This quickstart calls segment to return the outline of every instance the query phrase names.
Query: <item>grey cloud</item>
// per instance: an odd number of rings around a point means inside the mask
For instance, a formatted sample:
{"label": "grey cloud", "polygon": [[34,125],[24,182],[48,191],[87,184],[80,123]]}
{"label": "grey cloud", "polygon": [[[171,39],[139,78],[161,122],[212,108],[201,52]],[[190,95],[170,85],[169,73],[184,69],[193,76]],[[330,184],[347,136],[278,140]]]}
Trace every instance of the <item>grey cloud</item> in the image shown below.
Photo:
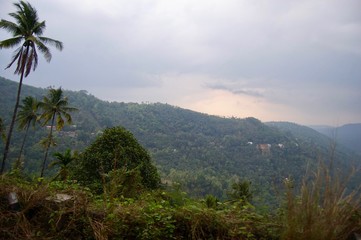
{"label": "grey cloud", "polygon": [[241,88],[233,86],[229,86],[218,84],[210,84],[206,86],[208,87],[208,88],[216,90],[224,90],[230,92],[234,94],[241,95],[246,95],[256,97],[265,97],[259,91],[250,89]]}
{"label": "grey cloud", "polygon": [[[244,95],[256,97],[272,103],[288,105],[308,114],[310,109],[323,109],[331,115],[341,108],[344,115],[354,115],[356,107],[361,105],[361,44],[361,13],[361,1],[351,0],[256,1],[239,0],[211,1],[194,1],[190,0],[174,1],[152,1],[140,0],[128,1],[110,0],[106,1],[88,0],[34,1],[30,2],[37,8],[40,18],[46,20],[47,28],[45,35],[63,41],[65,45],[63,52],[59,53],[53,49],[53,59],[49,65],[41,58],[38,69],[25,82],[37,86],[59,85],[69,89],[87,89],[95,92],[98,86],[99,95],[103,96],[107,95],[105,85],[111,87],[116,94],[129,97],[129,99],[143,101],[141,91],[167,88],[176,89],[184,83],[157,76],[184,74],[199,76],[206,76],[203,82],[204,89],[221,89],[237,95]],[[0,75],[12,79],[17,79],[12,70],[2,70],[11,58],[12,51],[0,50]],[[1,1],[0,6],[2,10],[0,18],[9,19],[7,12],[13,11],[12,2]],[[169,95],[167,99],[177,102],[176,96],[171,95],[171,91],[164,89]],[[0,40],[10,36],[5,32],[0,30]],[[335,107],[324,107],[326,102]],[[189,80],[188,85],[196,84]]]}

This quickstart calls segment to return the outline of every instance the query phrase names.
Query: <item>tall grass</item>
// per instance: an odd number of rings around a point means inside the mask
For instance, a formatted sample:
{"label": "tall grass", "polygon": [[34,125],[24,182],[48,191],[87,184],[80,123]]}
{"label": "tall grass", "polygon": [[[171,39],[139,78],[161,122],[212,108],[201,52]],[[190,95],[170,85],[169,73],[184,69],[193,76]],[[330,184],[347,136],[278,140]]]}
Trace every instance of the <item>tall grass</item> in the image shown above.
{"label": "tall grass", "polygon": [[341,171],[334,170],[332,163],[328,167],[320,161],[319,167],[314,173],[306,175],[303,179],[299,193],[297,194],[291,181],[287,179],[285,182],[287,188],[286,195],[286,210],[283,221],[283,233],[280,239],[289,239],[296,240],[300,239],[315,240],[323,239],[332,240],[339,240],[346,239],[353,233],[361,230],[360,211],[360,188],[354,189],[348,189],[347,184],[354,173],[354,171],[344,178],[341,174]]}

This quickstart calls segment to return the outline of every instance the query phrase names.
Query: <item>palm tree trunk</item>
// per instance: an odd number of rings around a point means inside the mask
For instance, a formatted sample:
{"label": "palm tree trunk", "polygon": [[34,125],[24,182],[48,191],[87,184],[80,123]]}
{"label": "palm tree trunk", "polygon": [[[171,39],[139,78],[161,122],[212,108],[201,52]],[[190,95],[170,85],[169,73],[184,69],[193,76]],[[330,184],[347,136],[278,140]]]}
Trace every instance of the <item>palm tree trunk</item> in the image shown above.
{"label": "palm tree trunk", "polygon": [[19,156],[18,161],[20,162],[21,157],[23,150],[26,140],[28,132],[30,125],[31,122],[28,122],[26,129],[25,135],[22,143]]}
{"label": "palm tree trunk", "polygon": [[40,177],[43,177],[45,167],[48,154],[48,151],[50,147],[52,136],[53,129],[55,117],[55,113],[52,118],[51,127],[50,132],[48,138],[49,138],[48,141],[45,154],[42,166],[41,174]]}
{"label": "palm tree trunk", "polygon": [[18,107],[19,105],[21,93],[22,84],[24,75],[26,61],[28,56],[29,48],[29,46],[27,46],[26,52],[24,58],[26,59],[20,64],[22,64],[21,71],[21,75],[19,84],[18,88],[16,101],[12,118],[8,134],[6,140],[5,147],[3,155],[3,158],[1,166],[0,175],[2,175],[4,171],[5,167],[5,163],[8,155],[12,134],[16,119]]}

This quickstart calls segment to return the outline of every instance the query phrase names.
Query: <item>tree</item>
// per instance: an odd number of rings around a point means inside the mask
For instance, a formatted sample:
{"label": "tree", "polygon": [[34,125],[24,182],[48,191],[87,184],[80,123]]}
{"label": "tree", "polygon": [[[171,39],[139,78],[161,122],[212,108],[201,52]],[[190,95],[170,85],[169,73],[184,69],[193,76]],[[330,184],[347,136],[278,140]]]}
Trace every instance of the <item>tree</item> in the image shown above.
{"label": "tree", "polygon": [[17,114],[18,107],[19,105],[23,78],[28,76],[31,70],[35,70],[38,64],[38,57],[37,50],[39,50],[44,56],[47,61],[50,62],[52,55],[49,49],[46,45],[48,44],[54,46],[59,50],[63,50],[63,46],[62,42],[46,37],[42,36],[45,29],[46,28],[45,21],[39,22],[38,15],[36,9],[28,3],[21,0],[19,3],[13,3],[17,10],[18,11],[8,14],[16,20],[13,22],[1,19],[0,24],[0,28],[4,29],[11,33],[13,37],[0,42],[0,49],[5,48],[11,48],[21,44],[19,48],[15,52],[10,63],[6,68],[10,68],[16,61],[17,66],[14,73],[20,75],[20,79],[18,87],[17,95],[9,131],[6,139],[0,173],[1,175],[5,168],[5,164],[10,146],[11,138]]}
{"label": "tree", "polygon": [[43,101],[39,102],[39,107],[44,111],[39,118],[44,120],[43,124],[44,126],[50,122],[50,129],[46,143],[45,148],[45,154],[44,158],[40,177],[43,177],[45,167],[48,154],[48,151],[53,140],[53,128],[55,124],[57,130],[61,130],[64,126],[65,123],[70,124],[72,123],[72,118],[69,112],[75,111],[78,109],[68,106],[68,98],[63,96],[63,92],[61,88],[55,89],[50,88],[47,96],[44,96]]}
{"label": "tree", "polygon": [[[142,187],[149,189],[159,188],[160,180],[156,167],[152,164],[151,159],[147,151],[142,147],[131,133],[122,127],[114,127],[112,128],[107,128],[83,153],[80,157],[75,167],[74,177],[87,186],[94,185],[97,189],[94,190],[101,190],[102,179],[106,174],[116,171],[126,171],[129,176],[133,176],[136,171],[140,172]],[[128,181],[122,181],[123,183]]]}
{"label": "tree", "polygon": [[67,180],[68,174],[69,173],[68,166],[75,158],[74,154],[72,154],[71,149],[67,149],[63,154],[59,152],[57,152],[53,154],[54,156],[57,160],[51,163],[51,167],[55,166],[59,166],[60,168],[59,172],[54,179],[55,179],[60,176],[60,180],[63,181]]}
{"label": "tree", "polygon": [[237,201],[241,200],[243,202],[250,202],[252,199],[252,193],[250,189],[251,183],[252,182],[248,181],[244,180],[245,181],[238,181],[233,183],[231,187],[231,189],[227,194],[231,199],[231,201]]}
{"label": "tree", "polygon": [[35,124],[38,120],[39,115],[38,114],[38,102],[34,97],[28,96],[26,98],[22,100],[23,105],[19,105],[20,110],[18,114],[17,120],[19,123],[19,129],[24,130],[25,130],[25,133],[23,141],[21,147],[18,161],[21,161],[20,160],[25,143],[27,136],[29,128],[31,125],[35,128]]}

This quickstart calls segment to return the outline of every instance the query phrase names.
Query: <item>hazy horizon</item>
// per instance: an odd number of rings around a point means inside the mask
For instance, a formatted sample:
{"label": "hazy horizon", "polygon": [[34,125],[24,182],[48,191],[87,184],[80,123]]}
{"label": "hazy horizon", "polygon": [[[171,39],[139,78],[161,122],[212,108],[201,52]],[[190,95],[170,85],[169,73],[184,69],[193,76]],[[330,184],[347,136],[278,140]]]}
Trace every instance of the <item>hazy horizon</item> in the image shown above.
{"label": "hazy horizon", "polygon": [[[204,114],[206,114],[223,118],[238,118],[242,119],[242,118],[235,116],[226,116],[214,114],[210,114],[205,112],[202,112],[187,108],[171,104],[164,102],[146,102],[148,101],[141,102],[137,102],[117,101],[111,101],[99,98],[99,97],[91,93],[84,89],[76,90],[64,88],[62,88],[63,90],[68,91],[86,91],[88,95],[89,94],[102,101],[109,102],[109,103],[114,102],[118,102],[118,103],[122,102],[127,103],[151,104],[155,104],[157,103],[164,104],[168,104],[175,107],[178,107],[189,110]],[[361,124],[361,122],[352,122],[340,124],[333,125],[321,124],[309,124],[311,125],[285,120],[281,121],[272,120],[264,121],[260,119],[263,123],[272,122],[289,122],[305,126],[312,128],[323,128],[321,127],[330,128],[335,128],[345,126],[343,125]],[[37,87],[38,88],[47,89],[45,88],[52,87],[56,87],[54,86],[50,86],[46,87]],[[18,81],[10,79],[7,79],[14,82],[18,82]],[[36,87],[28,84],[24,83],[26,85],[32,87]],[[253,117],[255,118],[257,117],[251,116],[248,117]],[[62,87],[60,86],[55,86],[58,87]]]}

